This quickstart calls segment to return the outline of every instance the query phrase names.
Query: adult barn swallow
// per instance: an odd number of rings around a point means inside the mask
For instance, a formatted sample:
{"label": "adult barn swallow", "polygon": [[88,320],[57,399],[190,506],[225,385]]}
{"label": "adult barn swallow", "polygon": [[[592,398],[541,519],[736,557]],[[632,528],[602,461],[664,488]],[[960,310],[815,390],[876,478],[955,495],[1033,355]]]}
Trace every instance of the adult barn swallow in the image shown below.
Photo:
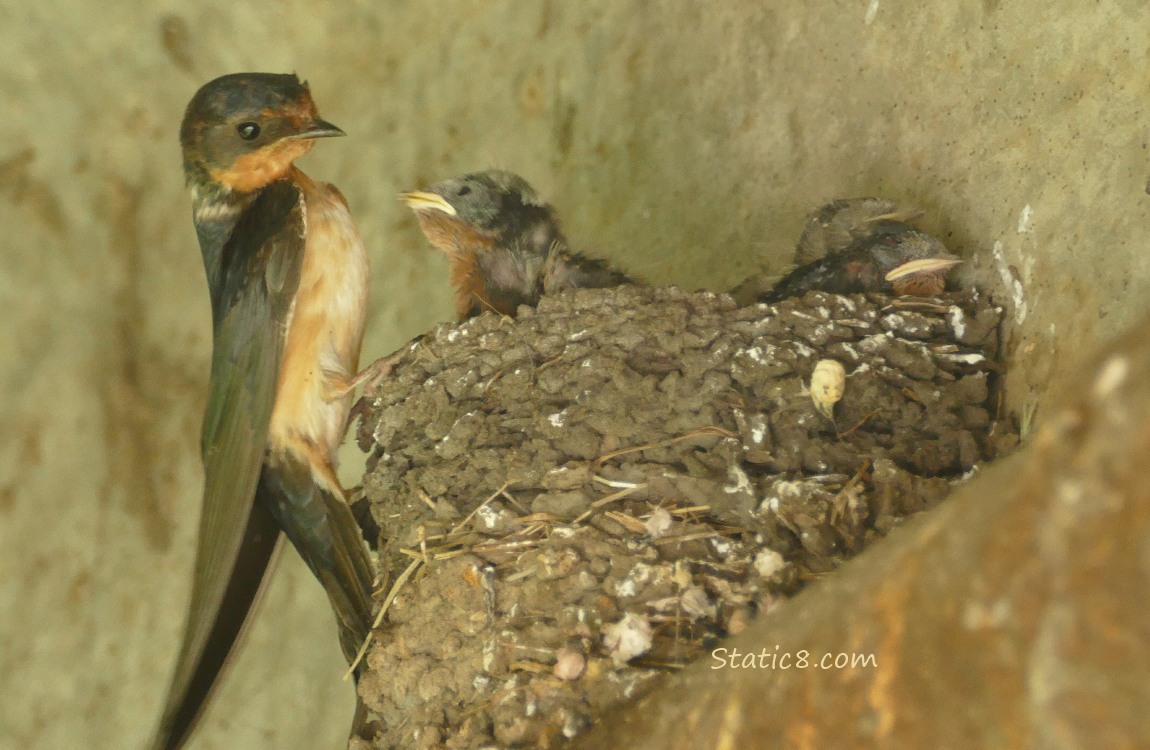
{"label": "adult barn swallow", "polygon": [[598,288],[633,283],[627,276],[609,267],[606,263],[570,250],[555,212],[522,177],[508,171],[490,170],[458,176],[438,183],[425,190],[403,193],[400,197],[415,213],[422,230],[432,245],[446,254],[450,263],[455,306],[461,320],[491,310],[513,317],[519,305],[535,306],[542,294],[573,288]]}
{"label": "adult barn swallow", "polygon": [[[839,222],[834,233],[820,231],[819,249],[829,253],[794,269],[759,298],[759,302],[772,302],[818,290],[840,294],[885,291],[900,295],[933,296],[941,293],[945,288],[947,271],[962,262],[936,239],[899,220],[890,218],[893,204],[877,199],[860,199],[869,202],[874,211],[884,210],[883,216],[870,211],[871,218],[865,218],[866,211],[854,211],[854,219]],[[846,218],[842,211],[858,201],[836,201],[813,215],[807,226],[809,230],[817,216],[830,216],[832,207],[838,206],[838,218]],[[800,240],[796,255],[804,253],[804,242]],[[825,226],[836,225],[833,220]],[[816,246],[812,242],[806,250]]]}
{"label": "adult barn swallow", "polygon": [[342,439],[364,329],[369,267],[364,245],[341,194],[331,185],[312,181],[292,163],[310,151],[315,139],[345,134],[319,117],[307,85],[294,75],[242,73],[223,76],[204,85],[190,100],[180,131],[184,168],[210,292],[214,338],[209,393],[202,438],[205,489],[188,624],[154,748],[179,749],[192,731],[251,613],[283,531],[325,588],[337,620],[342,651],[350,661],[370,630],[372,575],[371,562],[336,475],[336,450]]}

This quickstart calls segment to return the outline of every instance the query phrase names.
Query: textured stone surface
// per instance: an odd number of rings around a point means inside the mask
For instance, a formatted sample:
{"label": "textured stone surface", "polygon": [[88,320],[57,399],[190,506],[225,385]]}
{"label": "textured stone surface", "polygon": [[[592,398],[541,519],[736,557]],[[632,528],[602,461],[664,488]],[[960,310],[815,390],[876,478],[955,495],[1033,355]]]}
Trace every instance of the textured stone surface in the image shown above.
{"label": "textured stone surface", "polygon": [[[311,81],[322,112],[352,135],[320,145],[302,166],[343,188],[363,228],[376,270],[367,355],[385,353],[451,315],[445,264],[428,249],[395,192],[492,164],[519,171],[559,208],[573,242],[652,280],[724,290],[761,264],[781,267],[808,210],[833,197],[877,193],[925,207],[924,226],[972,261],[967,271],[998,292],[1016,322],[1009,389],[1013,411],[1038,402],[1095,341],[1133,321],[1150,296],[1144,240],[1150,202],[1146,196],[1147,8],[1141,3],[966,2],[929,7],[891,0],[865,3],[485,2],[304,3],[116,3],[90,7],[52,0],[0,6],[0,84],[7,110],[0,122],[0,351],[0,571],[0,603],[19,614],[0,623],[0,746],[137,746],[155,719],[183,617],[199,492],[197,435],[207,373],[210,322],[174,134],[185,103],[200,82],[239,69],[296,70]],[[269,607],[196,747],[337,746],[345,730],[350,687],[339,683],[340,664],[323,595],[289,554]]]}

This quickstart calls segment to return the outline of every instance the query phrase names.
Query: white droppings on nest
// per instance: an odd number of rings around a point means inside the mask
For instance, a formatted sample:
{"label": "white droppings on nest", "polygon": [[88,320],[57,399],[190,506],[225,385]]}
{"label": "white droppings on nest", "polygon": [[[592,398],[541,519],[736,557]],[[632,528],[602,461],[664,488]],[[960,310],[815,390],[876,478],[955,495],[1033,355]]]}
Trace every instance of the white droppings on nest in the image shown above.
{"label": "white droppings on nest", "polygon": [[700,586],[693,585],[688,587],[680,594],[679,601],[683,611],[693,619],[714,618],[716,614],[716,607],[710,600],[706,593]]}
{"label": "white droppings on nest", "polygon": [[557,413],[549,415],[547,419],[549,423],[552,427],[559,428],[563,427],[565,423],[565,413],[566,409],[565,409]]}
{"label": "white droppings on nest", "polygon": [[884,327],[890,330],[896,330],[901,333],[918,335],[929,333],[931,327],[920,318],[914,319],[908,319],[900,313],[892,313],[883,317],[881,322]]}
{"label": "white droppings on nest", "polygon": [[762,444],[767,434],[767,427],[764,423],[760,422],[752,427],[750,431],[752,442],[757,445]]}
{"label": "white droppings on nest", "polygon": [[858,367],[850,373],[848,377],[868,372],[871,370],[870,364],[864,362]]}
{"label": "white droppings on nest", "polygon": [[635,564],[624,579],[615,585],[615,592],[618,597],[632,597],[636,595],[639,587],[651,580],[653,570],[651,566],[645,563],[640,562]]}
{"label": "white droppings on nest", "polygon": [[825,320],[829,320],[831,316],[829,309],[823,306],[819,306],[816,310],[819,316]]}
{"label": "white droppings on nest", "polygon": [[860,359],[860,356],[856,350],[849,344],[844,342],[840,344],[840,348],[844,351],[854,359],[856,360]]}
{"label": "white droppings on nest", "polygon": [[955,339],[961,339],[964,335],[966,330],[965,315],[964,311],[959,307],[955,305],[951,305],[947,311],[947,319],[952,329]]}
{"label": "white droppings on nest", "polygon": [[779,480],[772,485],[773,493],[765,497],[758,509],[758,513],[771,512],[777,512],[783,499],[797,499],[803,495],[804,483],[799,481]]}
{"label": "white droppings on nest", "polygon": [[799,499],[803,497],[808,490],[808,482],[795,480],[784,480],[776,483],[776,489],[780,496],[786,499]]}
{"label": "white droppings on nest", "polygon": [[835,323],[831,322],[817,327],[812,337],[820,340],[824,340],[830,337],[835,332],[836,328]]}
{"label": "white droppings on nest", "polygon": [[840,297],[839,301],[842,306],[850,312],[854,312],[858,309],[854,301],[846,297]]}
{"label": "white droppings on nest", "polygon": [[933,361],[932,351],[925,342],[907,339],[900,337],[893,337],[893,340],[903,345],[908,349],[913,351],[927,361]]}
{"label": "white droppings on nest", "polygon": [[813,349],[798,341],[793,342],[794,351],[799,355],[805,357],[811,357],[815,355],[815,351]]}
{"label": "white droppings on nest", "polygon": [[943,360],[962,364],[973,365],[983,362],[985,359],[984,355],[977,353],[941,353],[937,356]]}
{"label": "white droppings on nest", "polygon": [[868,353],[873,353],[886,347],[894,338],[893,331],[886,331],[886,332],[869,336],[858,342],[858,348],[862,351]]}
{"label": "white droppings on nest", "polygon": [[791,315],[797,318],[810,321],[817,321],[817,318],[809,314],[802,312],[798,310],[791,310]]}
{"label": "white droppings on nest", "polygon": [[644,524],[648,534],[654,538],[659,538],[668,532],[673,527],[673,518],[670,513],[665,508],[659,507],[654,510]]}
{"label": "white droppings on nest", "polygon": [[588,337],[588,333],[589,333],[587,329],[582,329],[574,333],[568,335],[568,340],[573,342],[580,341]]}
{"label": "white droppings on nest", "polygon": [[499,642],[497,638],[492,638],[485,643],[482,652],[482,667],[485,671],[489,671],[494,661],[496,655],[500,648]]}
{"label": "white droppings on nest", "polygon": [[621,621],[603,627],[603,642],[615,663],[621,665],[634,658],[647,652],[651,647],[652,643],[653,631],[648,621],[645,617],[631,613],[626,613]]}
{"label": "white droppings on nest", "polygon": [[570,740],[577,736],[583,728],[583,723],[575,713],[571,712],[565,716],[561,732],[566,739]]}
{"label": "white droppings on nest", "polygon": [[483,505],[476,512],[476,517],[480,519],[488,530],[494,529],[498,525],[500,514],[498,510],[492,508],[488,505]]}
{"label": "white droppings on nest", "polygon": [[725,560],[731,554],[731,542],[722,538],[712,538],[710,541],[712,546],[719,557]]}
{"label": "white droppings on nest", "polygon": [[764,578],[769,578],[785,569],[787,564],[782,555],[775,551],[769,548],[764,548],[756,554],[753,565],[757,573]]}
{"label": "white droppings on nest", "polygon": [[744,356],[757,363],[764,364],[770,361],[774,358],[775,350],[775,346],[767,344],[765,349],[760,346],[756,346],[740,350],[736,354],[736,356]]}
{"label": "white droppings on nest", "polygon": [[512,676],[504,680],[502,684],[503,687],[494,692],[499,696],[497,703],[501,704],[506,703],[514,699],[515,694],[522,689],[518,675],[512,673]]}
{"label": "white droppings on nest", "polygon": [[723,491],[727,494],[747,493],[752,495],[753,491],[753,487],[749,478],[742,468],[736,465],[731,465],[728,469],[728,476],[731,482],[723,487]]}
{"label": "white droppings on nest", "polygon": [[592,368],[592,363],[590,358],[585,358],[581,363],[580,368]]}

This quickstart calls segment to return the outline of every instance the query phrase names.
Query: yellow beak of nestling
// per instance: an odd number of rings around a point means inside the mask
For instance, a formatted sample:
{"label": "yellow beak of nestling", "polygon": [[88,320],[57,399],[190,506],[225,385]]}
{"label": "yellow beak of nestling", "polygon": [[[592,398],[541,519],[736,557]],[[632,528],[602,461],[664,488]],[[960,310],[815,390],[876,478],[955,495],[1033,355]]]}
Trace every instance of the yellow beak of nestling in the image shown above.
{"label": "yellow beak of nestling", "polygon": [[445,198],[435,193],[423,191],[413,191],[399,194],[399,198],[410,208],[416,211],[437,210],[453,217],[457,216],[457,211]]}
{"label": "yellow beak of nestling", "polygon": [[886,274],[885,279],[888,283],[916,274],[944,272],[962,263],[961,259],[936,257],[914,260],[901,264]]}

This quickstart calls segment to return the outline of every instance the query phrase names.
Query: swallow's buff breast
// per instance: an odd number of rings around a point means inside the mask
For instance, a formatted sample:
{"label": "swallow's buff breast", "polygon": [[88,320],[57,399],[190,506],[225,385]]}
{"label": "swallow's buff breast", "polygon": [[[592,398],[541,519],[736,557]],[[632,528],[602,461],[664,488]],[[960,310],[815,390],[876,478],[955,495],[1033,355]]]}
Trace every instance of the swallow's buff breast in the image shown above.
{"label": "swallow's buff breast", "polygon": [[[272,450],[288,450],[322,459],[312,466],[334,466],[352,395],[334,396],[356,373],[365,323],[369,276],[367,252],[342,196],[332,185],[314,182],[296,170],[293,179],[303,188],[307,234],[298,292],[288,318],[286,345],[269,432],[269,443]],[[326,486],[335,482],[334,475],[315,478]]]}

